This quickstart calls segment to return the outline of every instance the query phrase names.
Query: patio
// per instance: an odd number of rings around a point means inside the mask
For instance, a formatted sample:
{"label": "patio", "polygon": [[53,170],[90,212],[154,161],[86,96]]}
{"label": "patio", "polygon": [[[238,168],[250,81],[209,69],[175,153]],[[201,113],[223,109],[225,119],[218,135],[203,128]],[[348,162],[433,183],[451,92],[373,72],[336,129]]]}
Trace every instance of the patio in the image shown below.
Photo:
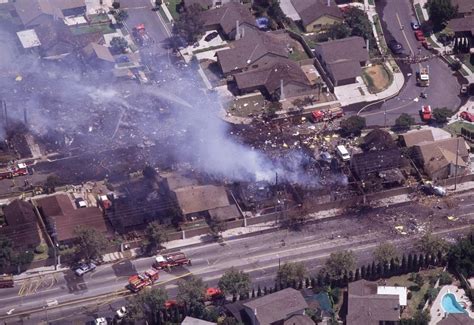
{"label": "patio", "polygon": [[474,319],[474,314],[471,310],[471,303],[464,290],[454,285],[448,285],[442,287],[438,295],[432,305],[430,312],[431,319],[429,325],[435,325],[440,321],[447,316],[441,304],[441,302],[445,294],[451,293],[455,296],[457,301],[463,306],[468,313],[471,318]]}

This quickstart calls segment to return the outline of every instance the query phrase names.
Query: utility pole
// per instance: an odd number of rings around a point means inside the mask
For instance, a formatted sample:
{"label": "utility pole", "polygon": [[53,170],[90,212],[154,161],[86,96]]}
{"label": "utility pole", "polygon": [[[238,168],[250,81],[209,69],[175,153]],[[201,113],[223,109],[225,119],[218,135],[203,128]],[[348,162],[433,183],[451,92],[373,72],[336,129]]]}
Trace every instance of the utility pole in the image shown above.
{"label": "utility pole", "polygon": [[456,158],[455,175],[455,179],[454,190],[458,189],[457,188],[457,175],[458,167],[459,151],[459,136],[457,139],[456,154]]}

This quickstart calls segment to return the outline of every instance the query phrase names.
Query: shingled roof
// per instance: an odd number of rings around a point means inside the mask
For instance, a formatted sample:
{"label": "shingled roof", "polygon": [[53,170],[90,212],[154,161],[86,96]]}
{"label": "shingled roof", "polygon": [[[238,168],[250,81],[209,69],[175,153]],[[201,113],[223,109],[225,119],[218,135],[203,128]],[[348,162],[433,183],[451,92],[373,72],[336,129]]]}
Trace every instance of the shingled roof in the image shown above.
{"label": "shingled roof", "polygon": [[328,0],[291,0],[291,2],[298,13],[300,17],[302,22],[305,26],[324,16],[330,16],[341,20],[343,19],[343,15],[341,11],[338,7],[334,0],[331,0],[328,7]]}
{"label": "shingled roof", "polygon": [[256,65],[261,58],[267,56],[287,58],[289,54],[286,44],[281,42],[281,40],[271,33],[267,33],[255,30],[248,30],[241,39],[238,40],[233,43],[233,48],[226,50],[218,51],[217,54],[218,61],[224,74],[228,73],[234,70],[240,70],[250,66]]}
{"label": "shingled roof", "polygon": [[464,313],[449,313],[447,317],[441,320],[436,324],[438,325],[474,325],[474,321],[468,314]]}
{"label": "shingled roof", "polygon": [[460,14],[466,15],[470,14],[474,14],[474,1],[470,0],[451,0],[452,5],[457,7],[459,15]]}
{"label": "shingled roof", "polygon": [[470,15],[472,16],[467,16],[462,18],[458,18],[452,19],[448,22],[448,26],[447,27],[458,33],[468,33],[470,32],[474,37],[474,15]]}
{"label": "shingled roof", "polygon": [[179,207],[184,215],[194,213],[201,212],[220,207],[228,206],[230,204],[224,187],[212,185],[202,185],[200,186],[192,186],[180,188],[174,190]]}
{"label": "shingled roof", "polygon": [[218,25],[222,30],[224,34],[228,35],[236,29],[236,23],[239,22],[239,26],[245,24],[249,26],[256,27],[255,19],[250,12],[249,7],[238,3],[231,2],[224,5],[219,8],[213,9],[208,10],[201,13],[201,18],[203,22],[205,27],[213,26]]}
{"label": "shingled roof", "polygon": [[406,147],[410,147],[415,145],[434,141],[434,137],[432,131],[429,129],[425,129],[423,130],[411,131],[400,135],[400,137]]}
{"label": "shingled roof", "polygon": [[308,307],[307,303],[300,292],[292,288],[288,288],[242,304],[251,311],[255,316],[260,324],[272,324],[272,323],[285,320],[289,316]]}
{"label": "shingled roof", "polygon": [[6,226],[0,227],[0,233],[10,239],[16,248],[29,246],[34,247],[40,244],[41,240],[39,234],[40,230],[37,222],[37,218],[32,206],[30,203],[20,200],[15,200],[3,208],[6,222]]}
{"label": "shingled roof", "polygon": [[56,17],[61,19],[65,17],[63,11],[78,8],[83,8],[85,11],[85,0],[16,0],[15,4],[15,8],[18,15],[20,19],[25,26],[42,22],[43,21],[37,20],[37,19],[44,15],[44,16],[49,18]]}
{"label": "shingled roof", "polygon": [[94,58],[108,62],[113,63],[115,63],[115,60],[108,47],[99,44],[94,42],[92,42],[83,49],[84,54],[89,58]]}

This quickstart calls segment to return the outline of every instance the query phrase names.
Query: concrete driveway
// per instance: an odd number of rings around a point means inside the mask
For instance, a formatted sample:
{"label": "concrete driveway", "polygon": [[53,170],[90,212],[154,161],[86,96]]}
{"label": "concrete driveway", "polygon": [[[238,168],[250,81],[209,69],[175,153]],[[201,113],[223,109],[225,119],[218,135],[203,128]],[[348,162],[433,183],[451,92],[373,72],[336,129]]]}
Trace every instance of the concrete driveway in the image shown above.
{"label": "concrete driveway", "polygon": [[[450,109],[457,110],[461,103],[459,95],[460,85],[457,79],[453,74],[450,68],[440,58],[433,58],[426,62],[422,63],[423,67],[429,66],[430,74],[430,86],[422,88],[416,86],[416,80],[415,73],[420,68],[419,64],[408,65],[399,63],[400,67],[406,78],[406,84],[402,89],[398,96],[383,103],[366,108],[360,115],[366,117],[368,125],[393,125],[397,117],[402,113],[407,113],[413,116],[420,123],[419,112],[423,104],[430,104],[433,108],[440,107],[446,107]],[[430,53],[423,48],[419,48],[420,44],[416,39],[409,23],[415,19],[413,10],[409,0],[404,0],[390,1],[384,0],[377,3],[377,11],[382,20],[382,24],[387,41],[394,39],[401,43],[404,47],[407,55],[411,52],[418,54],[425,55]],[[426,93],[428,98],[424,99],[419,98],[421,92]]]}

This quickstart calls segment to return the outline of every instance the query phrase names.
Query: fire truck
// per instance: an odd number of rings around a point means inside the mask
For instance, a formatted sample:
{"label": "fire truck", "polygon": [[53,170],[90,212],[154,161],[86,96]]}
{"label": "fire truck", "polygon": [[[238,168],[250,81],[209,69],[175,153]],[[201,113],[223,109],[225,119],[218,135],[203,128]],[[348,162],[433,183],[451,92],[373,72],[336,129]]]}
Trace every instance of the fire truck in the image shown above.
{"label": "fire truck", "polygon": [[421,116],[422,120],[427,122],[431,120],[432,118],[432,113],[431,106],[429,105],[423,105],[421,111]]}
{"label": "fire truck", "polygon": [[128,283],[129,281],[128,288],[133,292],[138,292],[144,288],[153,284],[159,279],[159,271],[153,268],[151,268],[143,273],[134,275],[130,277]]}
{"label": "fire truck", "polygon": [[19,163],[15,165],[10,165],[7,167],[0,169],[0,180],[3,179],[10,179],[14,177],[22,176],[30,174],[29,173],[28,166],[24,163]]}
{"label": "fire truck", "polygon": [[343,117],[344,116],[344,112],[343,111],[340,107],[335,107],[337,108],[332,108],[325,110],[316,110],[312,112],[311,117],[312,121],[315,123],[329,121],[334,119]]}
{"label": "fire truck", "polygon": [[211,288],[207,288],[205,294],[205,300],[207,301],[211,301],[222,298],[224,297],[223,293],[219,288],[209,287]]}
{"label": "fire truck", "polygon": [[137,24],[133,29],[133,35],[137,44],[140,46],[144,46],[148,44],[150,42],[150,38],[146,31],[144,24]]}
{"label": "fire truck", "polygon": [[421,68],[416,74],[417,85],[421,87],[428,87],[430,83],[429,72],[427,68]]}
{"label": "fire truck", "polygon": [[160,255],[156,256],[155,261],[153,265],[154,268],[159,269],[169,269],[177,266],[190,265],[191,265],[191,260],[187,258],[185,254],[181,252],[174,252],[176,253],[172,253]]}

